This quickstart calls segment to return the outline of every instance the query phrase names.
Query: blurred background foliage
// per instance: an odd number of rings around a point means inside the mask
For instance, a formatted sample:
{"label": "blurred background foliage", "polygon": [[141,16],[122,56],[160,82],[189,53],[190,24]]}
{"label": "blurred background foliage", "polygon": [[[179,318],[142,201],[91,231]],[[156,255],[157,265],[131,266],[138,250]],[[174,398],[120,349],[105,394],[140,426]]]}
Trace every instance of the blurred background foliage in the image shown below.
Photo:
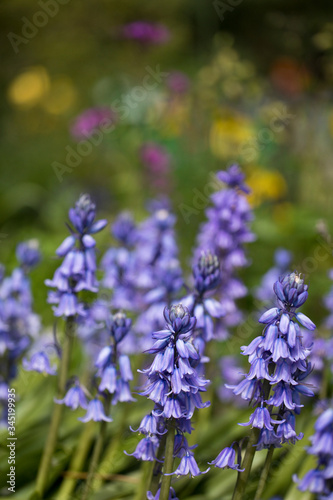
{"label": "blurred background foliage", "polygon": [[[22,27],[42,8],[34,0],[4,0],[1,5],[2,15],[0,20],[3,39],[0,49],[2,65],[1,136],[0,259],[10,270],[15,264],[15,247],[19,241],[34,237],[40,240],[43,261],[32,277],[36,308],[46,326],[51,324],[52,317],[43,282],[55,269],[54,251],[66,233],[65,222],[68,209],[82,192],[89,192],[96,202],[100,215],[112,220],[121,209],[133,210],[138,221],[144,217],[146,200],[159,194],[170,194],[175,213],[183,263],[187,266],[198,225],[204,218],[204,208],[208,202],[205,189],[212,173],[237,160],[245,171],[252,191],[250,198],[256,217],[253,228],[258,240],[248,249],[253,264],[243,272],[243,279],[250,290],[258,284],[262,275],[272,265],[274,249],[279,246],[288,248],[294,255],[293,266],[308,275],[311,287],[308,311],[316,323],[322,316],[321,296],[330,288],[326,273],[332,265],[331,251],[326,243],[327,257],[310,265],[305,259],[313,256],[318,244],[317,221],[323,219],[333,231],[332,208],[333,170],[332,165],[333,108],[332,97],[333,71],[333,4],[327,1],[244,0],[221,15],[218,3],[204,0],[172,0],[162,5],[151,0],[102,0],[81,3],[71,0],[59,7],[58,12],[28,40],[14,48],[10,33],[22,36]],[[114,130],[69,172],[64,172],[61,183],[53,168],[54,162],[64,163],[69,148],[76,151],[78,144],[69,132],[76,116],[94,106],[111,106],[143,83],[148,67],[166,72],[182,71],[190,80],[186,92],[172,95],[164,77],[142,102],[136,102],[126,118],[118,119]],[[144,45],[119,37],[119,26],[139,19],[165,24],[170,32],[170,40],[164,44]],[[142,143],[154,141],[165,148],[170,157],[170,166],[165,184],[158,190],[154,187],[153,174],[146,171],[139,154]],[[32,429],[41,422],[35,418],[40,412],[46,429],[47,413],[52,396],[47,393],[39,408],[32,408],[35,399],[23,401],[21,412],[26,417],[23,447],[34,447]],[[79,432],[75,416],[67,422],[68,439],[64,445],[65,462]],[[29,375],[29,392],[49,386],[35,375]],[[221,473],[214,473],[209,498],[216,498]],[[110,243],[108,234],[97,236],[102,253]],[[185,491],[183,498],[198,498],[183,479]],[[213,431],[203,424],[200,439],[206,441]],[[188,219],[183,215],[183,205],[195,209]],[[252,298],[243,301],[244,309],[253,307]],[[28,473],[20,478],[22,487],[32,476]],[[38,452],[36,448],[31,470],[38,465]],[[19,460],[24,464],[27,456],[22,450]],[[233,484],[234,475],[230,471],[225,474]],[[207,448],[207,459],[211,457],[211,450]],[[116,498],[107,494],[98,498]],[[230,427],[235,421],[231,413]]]}

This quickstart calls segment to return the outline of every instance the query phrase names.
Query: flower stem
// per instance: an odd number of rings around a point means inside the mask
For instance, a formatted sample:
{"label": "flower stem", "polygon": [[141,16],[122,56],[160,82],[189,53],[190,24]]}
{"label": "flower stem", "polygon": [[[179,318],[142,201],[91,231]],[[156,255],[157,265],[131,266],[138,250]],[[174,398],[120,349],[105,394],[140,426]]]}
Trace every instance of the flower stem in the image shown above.
{"label": "flower stem", "polygon": [[262,470],[258,485],[254,499],[255,500],[261,500],[261,497],[265,487],[266,482],[268,477],[274,451],[274,447],[275,446],[271,445],[267,453],[263,469]]}
{"label": "flower stem", "polygon": [[[81,500],[88,500],[89,496],[92,491],[92,486],[94,475],[97,470],[104,443],[106,438],[107,422],[103,420],[100,423],[99,433],[96,441],[94,447],[92,457],[91,459],[86,482],[83,492]],[[109,413],[111,402],[111,395],[107,395],[104,405],[105,413],[107,416]]]}
{"label": "flower stem", "polygon": [[[81,471],[84,464],[92,442],[93,436],[94,422],[91,421],[86,424],[82,433],[79,440],[78,446],[69,467],[69,471],[76,473]],[[61,484],[60,488],[56,497],[56,500],[71,500],[75,486],[77,482],[77,477],[68,475],[64,479]]]}
{"label": "flower stem", "polygon": [[159,498],[159,500],[168,500],[169,496],[171,481],[171,476],[166,476],[165,474],[169,474],[173,472],[173,467],[174,457],[173,455],[174,451],[175,429],[171,420],[169,427],[166,439],[165,454],[163,473],[161,488]]}
{"label": "flower stem", "polygon": [[247,446],[245,455],[241,465],[242,465],[242,469],[246,469],[242,472],[238,472],[237,480],[233,495],[232,500],[243,500],[246,486],[247,485],[256,449],[254,445],[258,442],[260,431],[260,429],[256,428],[252,428],[249,440]]}
{"label": "flower stem", "polygon": [[150,478],[149,479],[149,491],[151,491],[155,496],[158,489],[160,479],[162,470],[162,464],[161,462],[165,451],[166,441],[166,434],[164,434],[161,438],[157,454],[157,459],[153,464],[152,473]]}
{"label": "flower stem", "polygon": [[[63,409],[63,405],[54,403],[54,406],[47,438],[40,464],[37,476],[36,485],[36,493],[42,498],[46,487],[52,458],[56,445],[61,418]],[[65,333],[59,369],[57,396],[58,399],[63,398],[65,392],[68,375],[75,325],[74,317],[68,317],[66,321]]]}

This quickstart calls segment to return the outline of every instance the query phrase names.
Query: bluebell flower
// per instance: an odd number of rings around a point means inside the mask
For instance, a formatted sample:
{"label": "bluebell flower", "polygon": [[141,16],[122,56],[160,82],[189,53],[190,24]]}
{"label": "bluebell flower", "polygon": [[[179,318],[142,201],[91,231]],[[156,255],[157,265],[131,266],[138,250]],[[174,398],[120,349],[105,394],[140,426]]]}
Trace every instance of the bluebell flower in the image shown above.
{"label": "bluebell flower", "polygon": [[195,477],[199,475],[207,473],[210,469],[211,468],[208,468],[204,471],[200,471],[200,470],[194,457],[193,453],[191,451],[187,451],[185,455],[182,457],[179,465],[175,471],[169,474],[164,474],[167,475],[172,475],[183,476],[190,475],[191,477]]}
{"label": "bluebell flower", "polygon": [[80,407],[87,410],[88,404],[87,399],[83,389],[82,388],[79,383],[76,382],[73,387],[70,387],[63,399],[55,399],[55,402],[59,404],[64,404],[73,410],[75,410]]}
{"label": "bluebell flower", "polygon": [[138,444],[135,451],[131,455],[125,451],[125,454],[129,456],[133,456],[139,460],[146,461],[156,461],[156,453],[158,448],[159,442],[156,436],[152,435],[143,438]]}
{"label": "bluebell flower", "polygon": [[[293,444],[304,436],[301,432],[298,436],[295,430],[295,415],[299,413],[302,406],[300,396],[314,396],[313,391],[303,382],[311,371],[311,365],[307,360],[311,349],[302,345],[302,333],[297,321],[312,331],[315,327],[314,323],[302,313],[296,311],[306,300],[308,296],[308,287],[300,275],[296,273],[291,273],[281,277],[275,282],[274,287],[278,307],[270,308],[259,318],[259,322],[265,325],[262,335],[257,337],[247,346],[242,347],[243,355],[247,355],[251,364],[249,372],[237,385],[229,385],[235,394],[241,395],[243,399],[252,401],[255,409],[250,418],[248,425],[261,429],[257,450],[267,448],[272,445],[277,446],[286,442]],[[276,419],[272,419],[272,410],[274,406],[277,415]]]}
{"label": "bluebell flower", "polygon": [[50,361],[47,354],[43,351],[39,351],[32,355],[30,361],[23,357],[23,368],[28,371],[34,371],[45,374],[54,375],[56,374],[56,366],[51,366]]}
{"label": "bluebell flower", "polygon": [[92,420],[95,421],[101,421],[112,422],[112,418],[106,416],[104,410],[102,402],[97,398],[95,398],[89,402],[86,415],[83,417],[79,418],[79,420],[85,423]]}
{"label": "bluebell flower", "polygon": [[[228,468],[239,471],[237,472],[241,472],[245,470],[244,469],[240,469],[240,467],[239,463],[235,463],[236,459],[236,452],[234,448],[232,447],[225,447],[219,454],[216,459],[209,463],[210,464],[215,466],[216,467],[224,469],[224,468]],[[240,462],[240,456],[237,461]]]}

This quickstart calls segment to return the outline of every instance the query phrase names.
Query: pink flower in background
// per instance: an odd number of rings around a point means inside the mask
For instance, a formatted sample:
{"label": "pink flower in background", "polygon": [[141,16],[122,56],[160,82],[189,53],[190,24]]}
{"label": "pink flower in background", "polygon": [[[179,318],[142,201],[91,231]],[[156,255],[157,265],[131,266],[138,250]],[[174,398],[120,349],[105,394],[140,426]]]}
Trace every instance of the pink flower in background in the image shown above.
{"label": "pink flower in background", "polygon": [[86,110],[77,116],[70,130],[71,134],[75,139],[79,140],[89,138],[93,134],[95,130],[103,126],[110,126],[111,124],[116,122],[116,116],[115,112],[111,109],[107,107],[94,107]]}
{"label": "pink flower in background", "polygon": [[172,71],[167,78],[167,85],[170,91],[176,94],[182,94],[186,93],[189,89],[190,83],[190,81],[186,74],[180,71]]}
{"label": "pink flower in background", "polygon": [[146,168],[150,183],[155,188],[166,191],[169,186],[169,178],[171,159],[169,154],[163,146],[153,142],[148,142],[143,144],[140,150],[140,159]]}
{"label": "pink flower in background", "polygon": [[125,25],[121,27],[122,36],[125,38],[148,44],[159,44],[166,43],[170,38],[170,33],[167,27],[161,24],[156,23],[152,23],[145,21],[135,21]]}
{"label": "pink flower in background", "polygon": [[170,162],[170,158],[168,153],[165,148],[156,143],[151,142],[147,142],[141,147],[140,154],[141,159],[144,164],[152,173],[161,174],[165,174],[169,170]]}

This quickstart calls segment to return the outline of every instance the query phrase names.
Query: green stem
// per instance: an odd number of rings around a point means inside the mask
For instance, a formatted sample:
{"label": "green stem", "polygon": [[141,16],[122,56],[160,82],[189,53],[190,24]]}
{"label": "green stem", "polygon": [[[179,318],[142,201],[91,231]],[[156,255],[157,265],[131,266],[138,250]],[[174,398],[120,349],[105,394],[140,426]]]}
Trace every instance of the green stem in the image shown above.
{"label": "green stem", "polygon": [[173,455],[174,451],[175,429],[171,420],[169,427],[166,439],[165,454],[163,472],[161,488],[159,498],[159,500],[168,500],[169,496],[171,481],[171,476],[167,476],[164,474],[169,474],[173,472],[173,467],[174,457]]}
{"label": "green stem", "polygon": [[146,495],[148,490],[152,492],[151,487],[148,486],[151,484],[153,474],[154,462],[148,461],[146,461],[141,463],[141,479],[135,496],[135,500],[146,500],[147,496]]}
{"label": "green stem", "polygon": [[275,446],[271,445],[267,453],[263,469],[262,470],[258,485],[254,499],[255,500],[261,500],[261,499],[266,483],[269,473],[274,451],[274,447]]}
{"label": "green stem", "polygon": [[260,429],[256,428],[252,428],[245,455],[241,465],[244,470],[243,472],[238,472],[237,480],[233,495],[232,500],[243,500],[246,486],[247,485],[256,449],[254,445],[258,442],[260,431]]}
{"label": "green stem", "polygon": [[158,488],[161,476],[162,470],[162,463],[163,455],[165,452],[166,443],[166,439],[167,435],[165,433],[161,438],[157,454],[157,459],[153,464],[152,473],[148,483],[149,487],[149,491],[151,491],[153,495],[156,495]]}
{"label": "green stem", "polygon": [[[79,440],[78,446],[69,467],[69,471],[78,472],[82,470],[84,464],[92,442],[93,438],[94,422],[91,421],[86,424],[82,433]],[[62,482],[58,493],[55,500],[72,500],[72,494],[77,482],[77,478],[74,477],[66,476]]]}
{"label": "green stem", "polygon": [[[36,493],[42,497],[46,488],[49,474],[52,457],[55,449],[60,425],[63,408],[63,405],[59,404],[54,404],[49,431],[38,471],[36,482]],[[66,321],[65,333],[59,369],[57,397],[58,399],[62,399],[65,392],[68,375],[74,332],[75,322],[74,317],[68,317]]]}
{"label": "green stem", "polygon": [[[103,420],[100,423],[99,433],[97,439],[95,443],[86,481],[82,496],[82,500],[88,500],[89,496],[92,491],[92,486],[94,475],[97,470],[99,463],[100,458],[106,438],[107,422]],[[111,403],[111,395],[108,395],[105,401],[104,407],[106,416],[109,412]]]}

